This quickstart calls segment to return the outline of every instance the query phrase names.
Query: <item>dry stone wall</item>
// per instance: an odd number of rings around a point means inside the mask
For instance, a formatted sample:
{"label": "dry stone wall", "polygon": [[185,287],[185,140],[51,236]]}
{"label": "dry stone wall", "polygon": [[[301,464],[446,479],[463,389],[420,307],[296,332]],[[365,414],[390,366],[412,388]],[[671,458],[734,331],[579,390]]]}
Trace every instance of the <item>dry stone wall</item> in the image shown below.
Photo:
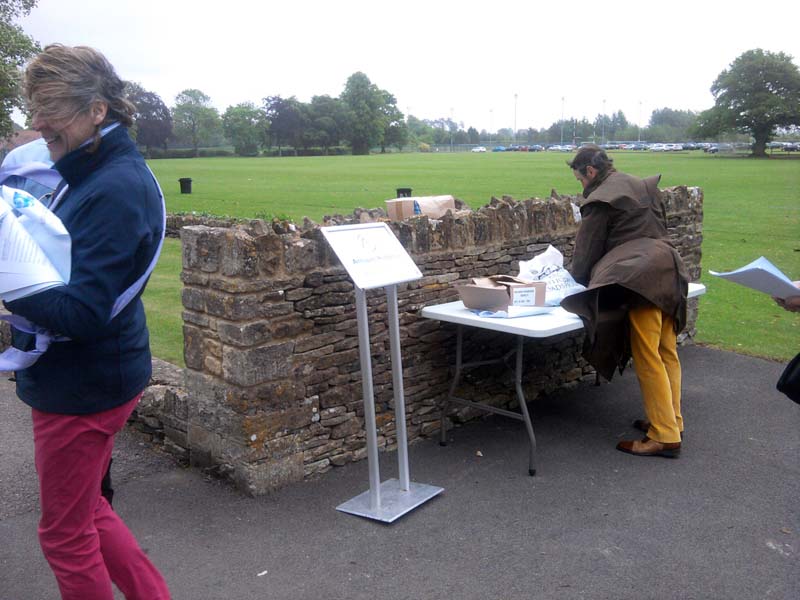
{"label": "dry stone wall", "polygon": [[[308,222],[301,226],[253,221],[227,222],[182,227],[185,388],[176,387],[172,377],[163,375],[139,410],[140,424],[163,437],[173,450],[186,456],[192,464],[216,469],[248,493],[257,494],[365,457],[366,447],[353,285],[324,240],[318,227]],[[496,199],[478,211],[460,210],[436,221],[423,216],[389,224],[424,274],[421,280],[397,286],[408,435],[410,441],[439,432],[437,406],[447,391],[454,351],[455,327],[419,317],[420,308],[457,299],[454,284],[479,276],[517,272],[519,260],[527,260],[553,243],[570,262],[576,229],[568,198],[554,194],[547,200]],[[534,351],[525,350],[525,386],[528,399],[594,376],[580,357],[582,334],[568,334],[547,340],[526,342]],[[377,290],[367,293],[379,448],[396,448],[385,293]],[[670,233],[695,280],[700,276],[703,193],[697,188],[676,187],[665,190]],[[503,374],[478,369],[465,380],[472,396],[502,407],[515,405],[514,391]],[[468,331],[464,351],[484,357],[507,352],[511,339],[488,332]],[[326,226],[381,217],[382,211],[355,211],[352,217],[328,219]],[[478,415],[472,408],[453,408],[448,423],[459,423]],[[697,304],[692,300],[687,335],[693,335]]]}

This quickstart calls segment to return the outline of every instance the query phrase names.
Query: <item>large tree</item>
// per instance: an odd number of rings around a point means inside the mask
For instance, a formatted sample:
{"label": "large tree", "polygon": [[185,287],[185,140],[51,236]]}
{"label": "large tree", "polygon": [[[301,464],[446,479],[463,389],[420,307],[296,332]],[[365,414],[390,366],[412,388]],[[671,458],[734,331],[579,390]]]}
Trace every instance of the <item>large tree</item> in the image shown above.
{"label": "large tree", "polygon": [[167,106],[158,95],[145,89],[139,83],[129,82],[126,87],[127,98],[136,106],[132,131],[137,143],[141,146],[145,146],[148,154],[153,147],[165,148],[167,141],[172,134],[173,128],[172,116]]}
{"label": "large tree", "polygon": [[279,156],[281,152],[281,147],[286,144],[293,146],[295,150],[307,143],[304,137],[307,128],[309,115],[303,104],[294,97],[286,98],[279,96],[271,96],[263,99],[263,110],[269,122],[269,132],[272,143],[278,146]]}
{"label": "large tree", "polygon": [[370,81],[368,77],[362,72],[356,72],[348,78],[340,99],[347,105],[352,115],[351,125],[348,138],[351,144],[353,155],[359,155],[368,154],[370,148],[380,143],[384,131],[385,117],[382,111],[384,100],[384,92]]}
{"label": "large tree", "polygon": [[346,106],[337,98],[333,98],[327,95],[313,97],[309,107],[310,120],[309,127],[309,132],[314,144],[322,147],[326,155],[331,146],[337,145],[349,129],[349,114]]}
{"label": "large tree", "polygon": [[12,23],[18,17],[28,15],[38,0],[0,0],[0,138],[7,137],[12,131],[11,112],[16,108],[23,108],[19,87],[21,69],[26,60],[38,51],[39,47],[35,41],[24,33],[20,27]]}
{"label": "large tree", "polygon": [[266,117],[263,110],[250,102],[245,102],[228,108],[223,115],[222,119],[225,136],[229,139],[234,146],[235,154],[242,156],[254,156],[258,154],[259,147],[265,143],[268,126]]}
{"label": "large tree", "polygon": [[220,130],[220,118],[217,110],[212,106],[210,97],[197,89],[187,89],[177,95],[172,112],[176,137],[191,144],[196,157],[198,153],[198,149],[201,144],[209,143]]}
{"label": "large tree", "polygon": [[386,146],[393,146],[400,150],[407,143],[409,135],[403,113],[398,109],[395,96],[384,90],[381,90],[382,98],[382,103],[380,109],[383,116],[383,130],[380,141],[381,153],[385,153]]}
{"label": "large tree", "polygon": [[713,83],[711,91],[715,98],[715,106],[700,114],[695,132],[701,137],[712,137],[728,131],[750,134],[754,139],[753,152],[754,156],[766,156],[766,145],[775,135],[777,128],[800,124],[800,72],[792,57],[782,52],[774,53],[758,49],[747,51],[733,61],[728,69],[724,70]]}

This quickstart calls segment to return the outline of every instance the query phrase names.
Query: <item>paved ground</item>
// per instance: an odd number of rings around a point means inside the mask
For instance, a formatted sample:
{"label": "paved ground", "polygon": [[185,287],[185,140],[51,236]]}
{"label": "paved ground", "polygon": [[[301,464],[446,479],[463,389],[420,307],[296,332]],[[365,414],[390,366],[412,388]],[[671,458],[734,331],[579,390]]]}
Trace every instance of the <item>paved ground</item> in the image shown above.
{"label": "paved ground", "polygon": [[[350,465],[257,499],[245,497],[227,485],[178,466],[127,431],[118,441],[114,463],[118,497],[115,505],[169,581],[176,600],[278,599],[716,599],[800,599],[800,408],[773,389],[782,365],[703,347],[683,348],[686,438],[681,459],[638,458],[614,451],[617,440],[636,436],[628,423],[640,415],[638,389],[632,371],[599,388],[588,386],[531,403],[539,446],[539,472],[533,479],[527,475],[526,438],[521,423],[497,416],[454,430],[447,448],[429,440],[410,446],[411,480],[445,487],[443,494],[389,526],[336,511],[334,507],[368,488],[367,462]],[[0,600],[55,600],[59,594],[36,541],[37,510],[29,413],[13,396],[13,384],[2,382],[0,392]],[[395,454],[381,456],[381,479],[396,476]]]}

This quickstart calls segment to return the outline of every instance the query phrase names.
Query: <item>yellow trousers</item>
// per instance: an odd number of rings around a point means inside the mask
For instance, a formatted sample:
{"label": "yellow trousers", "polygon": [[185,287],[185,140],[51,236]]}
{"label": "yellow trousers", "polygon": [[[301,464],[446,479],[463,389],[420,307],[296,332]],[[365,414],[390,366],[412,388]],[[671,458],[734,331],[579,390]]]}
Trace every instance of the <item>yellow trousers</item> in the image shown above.
{"label": "yellow trousers", "polygon": [[642,394],[645,413],[651,425],[647,435],[651,439],[664,443],[681,442],[680,435],[684,428],[681,412],[681,369],[677,351],[677,342],[672,319],[653,304],[630,309],[629,314],[631,347],[635,370]]}

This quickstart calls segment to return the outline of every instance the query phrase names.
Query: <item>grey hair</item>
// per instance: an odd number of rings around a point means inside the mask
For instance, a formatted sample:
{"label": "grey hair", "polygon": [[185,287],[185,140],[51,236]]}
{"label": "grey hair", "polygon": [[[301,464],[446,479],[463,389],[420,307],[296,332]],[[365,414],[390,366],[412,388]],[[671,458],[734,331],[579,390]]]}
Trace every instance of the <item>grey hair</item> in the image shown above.
{"label": "grey hair", "polygon": [[128,127],[132,124],[135,107],[124,95],[125,83],[117,74],[114,68],[102,53],[92,48],[84,46],[69,47],[59,43],[46,46],[43,51],[33,58],[26,69],[22,88],[32,115],[38,113],[46,118],[70,120],[90,109],[93,103],[99,101],[106,103],[108,108],[105,124],[116,121]]}

